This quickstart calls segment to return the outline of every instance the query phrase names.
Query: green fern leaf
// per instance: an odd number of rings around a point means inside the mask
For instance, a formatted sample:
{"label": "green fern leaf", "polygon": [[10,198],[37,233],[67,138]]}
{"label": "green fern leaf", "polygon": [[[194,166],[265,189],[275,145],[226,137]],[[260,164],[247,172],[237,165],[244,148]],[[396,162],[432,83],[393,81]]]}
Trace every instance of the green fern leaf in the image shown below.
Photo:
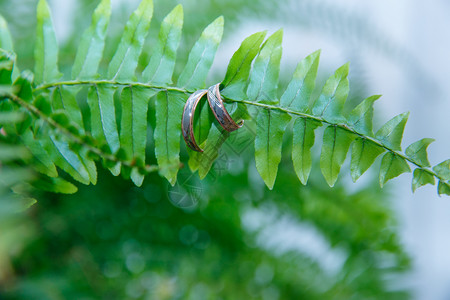
{"label": "green fern leaf", "polygon": [[444,180],[450,180],[450,159],[448,159],[433,167],[433,169],[437,174],[439,176]]}
{"label": "green fern leaf", "polygon": [[355,137],[347,131],[336,126],[328,126],[325,130],[323,138],[323,143],[320,160],[320,166],[324,177],[330,187],[333,187],[337,179],[342,165],[345,160],[347,153],[352,142]]}
{"label": "green fern leaf", "polygon": [[343,115],[343,108],[349,92],[349,86],[348,77],[349,65],[348,63],[337,69],[333,76],[330,77],[326,82],[319,97],[315,102],[312,109],[312,113],[317,116],[321,117],[325,120],[332,123],[340,123],[345,121],[345,117]]}
{"label": "green fern leaf", "polygon": [[443,194],[448,195],[450,196],[450,184],[443,181],[439,181],[438,188],[438,194],[441,195]]}
{"label": "green fern leaf", "polygon": [[15,81],[13,85],[13,91],[15,95],[19,97],[26,102],[31,103],[33,100],[32,81],[33,83],[34,75],[29,71],[25,71],[20,74],[20,75]]}
{"label": "green fern leaf", "polygon": [[162,23],[158,38],[158,42],[154,47],[154,51],[151,56],[149,64],[145,69],[142,75],[144,81],[158,85],[171,84],[172,82],[172,76],[176,59],[176,54],[181,37],[183,22],[183,9],[181,5],[177,5],[165,18]]}
{"label": "green fern leaf", "polygon": [[383,148],[364,138],[359,138],[354,141],[352,148],[351,166],[351,176],[354,183],[361,175],[365,173],[374,162],[377,157],[385,151]]}
{"label": "green fern leaf", "polygon": [[430,138],[424,138],[412,144],[406,148],[405,153],[413,162],[417,164],[425,167],[429,167],[431,166],[428,160],[427,149],[428,146],[435,140]]}
{"label": "green fern leaf", "polygon": [[148,33],[153,13],[153,0],[142,0],[138,8],[134,11],[126,25],[121,40],[114,56],[109,65],[108,72],[108,77],[114,80],[130,81],[130,79],[134,77],[136,68],[138,64],[138,59],[141,53],[145,39]]}
{"label": "green fern leaf", "polygon": [[73,194],[75,193],[79,190],[76,186],[69,182],[61,178],[52,178],[44,176],[40,176],[39,178],[32,182],[32,184],[35,188],[46,191],[54,193]]}
{"label": "green fern leaf", "polygon": [[35,51],[35,82],[38,84],[56,82],[62,75],[58,70],[58,47],[50,10],[46,1],[47,0],[39,0],[37,8],[37,27]]}
{"label": "green fern leaf", "polygon": [[223,88],[222,95],[236,99],[246,99],[245,89],[247,84],[248,77],[250,73],[251,65],[254,59],[258,53],[261,45],[266,35],[266,31],[262,31],[254,34],[246,38],[241,44],[238,50],[233,55],[229,63],[225,77],[222,82]]}
{"label": "green fern leaf", "polygon": [[281,98],[280,102],[282,107],[288,108],[298,112],[307,113],[309,106],[310,98],[315,86],[315,82],[317,75],[317,71],[319,63],[320,53],[320,49],[302,60],[297,66],[292,79]]}
{"label": "green fern leaf", "polygon": [[373,136],[373,103],[381,97],[381,95],[375,95],[367,98],[357,106],[353,110],[350,114],[347,121],[348,125],[357,132],[364,135],[369,136]]}
{"label": "green fern leaf", "polygon": [[396,116],[383,125],[377,132],[374,136],[386,146],[391,148],[392,150],[396,150],[401,151],[401,143],[404,130],[409,114],[409,112],[407,112]]}
{"label": "green fern leaf", "polygon": [[94,12],[92,18],[91,26],[83,33],[72,70],[72,78],[84,80],[92,79],[96,76],[104,48],[106,35],[111,13],[111,5],[110,0],[102,0]]}
{"label": "green fern leaf", "polygon": [[268,188],[272,189],[275,181],[278,169],[278,166],[281,160],[282,140],[286,127],[292,116],[277,111],[265,109],[260,111],[257,117],[257,126],[255,142],[255,157],[256,167],[263,180]]}
{"label": "green fern leaf", "polygon": [[53,90],[52,95],[52,103],[54,111],[60,109],[65,111],[69,116],[71,120],[77,124],[80,128],[84,128],[83,123],[82,115],[75,96],[79,89],[78,87],[68,87],[58,86]]}
{"label": "green fern leaf", "polygon": [[0,48],[10,52],[14,52],[13,45],[13,44],[10,32],[6,21],[2,15],[0,15]]}
{"label": "green fern leaf", "polygon": [[12,53],[4,51],[0,49],[0,84],[3,85],[3,88],[11,84],[12,82],[12,75],[14,64],[15,59],[15,55]]}
{"label": "green fern leaf", "polygon": [[283,31],[280,29],[269,37],[263,45],[261,50],[255,61],[251,72],[249,85],[247,91],[247,96],[251,101],[260,102],[272,103],[276,102],[278,82],[280,67],[280,63],[282,52],[281,44],[282,44]]}
{"label": "green fern leaf", "polygon": [[54,164],[51,158],[42,146],[40,142],[34,137],[31,128],[29,128],[20,135],[20,139],[27,149],[29,149],[35,159],[36,164],[35,165],[37,171],[50,177],[57,177],[58,173]]}
{"label": "green fern leaf", "polygon": [[[126,153],[129,159],[138,160],[143,163],[145,162],[145,150],[147,138],[147,118],[148,102],[156,93],[155,91],[139,87],[127,87],[122,90],[121,96],[122,112],[122,116],[120,136],[120,143],[122,148]],[[141,186],[144,178],[144,176],[138,172],[133,172],[131,178],[137,186]]]}
{"label": "green fern leaf", "polygon": [[[116,122],[114,100],[115,87],[101,84],[92,86],[89,90],[87,100],[90,109],[91,117],[91,133],[94,138],[101,143],[106,142],[109,147],[111,152],[114,153],[119,150],[120,144],[118,131]],[[109,169],[116,177],[120,172],[120,164],[116,164]]]}
{"label": "green fern leaf", "polygon": [[435,180],[434,176],[425,170],[420,168],[416,168],[413,173],[412,188],[413,192],[415,192],[417,188],[418,188],[427,184],[435,185]]}
{"label": "green fern leaf", "polygon": [[408,164],[405,159],[391,152],[389,152],[384,155],[382,159],[379,177],[379,182],[381,187],[383,187],[385,183],[389,180],[398,176],[406,172],[412,172]]}
{"label": "green fern leaf", "polygon": [[190,52],[188,60],[178,79],[178,86],[182,87],[188,90],[191,90],[204,87],[206,77],[213,62],[217,48],[222,38],[224,22],[222,15],[205,28],[199,39],[195,44]]}
{"label": "green fern leaf", "polygon": [[315,137],[314,130],[318,127],[322,125],[320,122],[299,117],[295,121],[293,127],[293,135],[292,158],[295,171],[298,177],[302,184],[306,185],[312,166],[311,148],[314,144]]}
{"label": "green fern leaf", "polygon": [[41,137],[42,142],[43,146],[47,152],[50,156],[53,162],[60,168],[66,172],[76,180],[86,185],[90,183],[90,178],[89,174],[79,156],[70,149],[68,142],[58,139],[55,135],[51,135],[47,137]]}
{"label": "green fern leaf", "polygon": [[160,174],[166,177],[171,184],[175,184],[179,166],[180,139],[181,125],[180,121],[184,105],[185,98],[183,94],[175,92],[159,92],[156,98],[156,105],[155,109],[156,119],[156,125],[154,133],[155,147],[155,152],[158,164],[160,168]]}

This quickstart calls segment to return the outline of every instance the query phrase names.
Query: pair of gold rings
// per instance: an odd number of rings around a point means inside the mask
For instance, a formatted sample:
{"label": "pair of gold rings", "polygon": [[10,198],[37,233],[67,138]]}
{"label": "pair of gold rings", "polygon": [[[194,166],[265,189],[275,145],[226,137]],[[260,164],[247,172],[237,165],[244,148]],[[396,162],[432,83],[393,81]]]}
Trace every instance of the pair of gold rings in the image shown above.
{"label": "pair of gold rings", "polygon": [[198,104],[204,95],[207,94],[208,103],[216,119],[223,129],[229,132],[235,131],[243,126],[243,119],[238,124],[231,118],[224,105],[219,89],[220,83],[219,83],[206,89],[199,90],[190,95],[185,104],[181,122],[183,138],[190,149],[199,152],[203,152],[203,149],[200,148],[195,141],[193,127],[195,110]]}

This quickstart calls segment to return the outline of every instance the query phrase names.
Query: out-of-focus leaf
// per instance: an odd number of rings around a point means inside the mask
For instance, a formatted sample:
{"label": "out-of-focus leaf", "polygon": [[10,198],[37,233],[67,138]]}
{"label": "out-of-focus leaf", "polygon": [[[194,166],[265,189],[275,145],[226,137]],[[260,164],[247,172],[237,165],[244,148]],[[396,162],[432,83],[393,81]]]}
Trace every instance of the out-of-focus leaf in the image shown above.
{"label": "out-of-focus leaf", "polygon": [[14,52],[13,45],[13,44],[10,32],[6,21],[3,17],[4,16],[0,15],[0,48],[10,52]]}
{"label": "out-of-focus leaf", "polygon": [[54,178],[41,176],[41,177],[36,180],[32,182],[32,184],[35,188],[46,191],[56,193],[71,194],[75,193],[79,190],[76,186],[69,182],[59,177],[58,178]]}

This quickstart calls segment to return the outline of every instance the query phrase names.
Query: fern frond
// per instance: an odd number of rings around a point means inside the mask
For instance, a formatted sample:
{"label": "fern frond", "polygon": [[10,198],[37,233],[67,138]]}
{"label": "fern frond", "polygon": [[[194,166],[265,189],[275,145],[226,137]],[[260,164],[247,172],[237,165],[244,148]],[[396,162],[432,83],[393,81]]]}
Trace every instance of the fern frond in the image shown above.
{"label": "fern frond", "polygon": [[[45,0],[40,0],[38,6],[37,38],[35,48],[35,74],[25,71],[19,77],[14,69],[15,57],[12,53],[12,42],[5,21],[0,18],[0,47],[10,52],[1,51],[0,82],[10,89],[3,93],[2,108],[23,112],[27,117],[13,128],[7,125],[9,133],[16,135],[35,157],[34,167],[48,178],[46,182],[57,182],[57,166],[82,184],[97,183],[97,166],[95,162],[100,160],[113,174],[131,178],[138,187],[142,184],[146,174],[157,171],[173,185],[180,167],[180,148],[181,114],[188,95],[198,89],[203,88],[222,37],[224,21],[221,16],[207,26],[191,50],[187,61],[178,78],[174,78],[176,55],[180,42],[183,23],[183,10],[180,5],[174,8],[162,22],[158,36],[149,52],[150,59],[142,74],[135,73],[145,42],[153,13],[153,1],[143,0],[128,20],[117,49],[110,63],[106,74],[97,74],[99,64],[102,58],[110,15],[110,0],[102,0],[93,15],[90,27],[84,32],[72,69],[71,80],[61,81],[58,69],[58,49],[49,8]],[[255,159],[257,169],[269,189],[273,188],[281,159],[283,134],[293,120],[293,140],[292,157],[294,169],[300,181],[306,185],[312,166],[311,148],[315,144],[315,129],[325,125],[320,160],[321,173],[331,187],[335,184],[350,147],[351,151],[350,175],[354,182],[370,168],[382,153],[379,181],[382,186],[389,180],[411,170],[410,165],[414,166],[412,186],[414,192],[421,185],[438,183],[438,193],[450,195],[450,164],[448,160],[432,167],[427,158],[427,148],[433,140],[424,138],[401,151],[403,133],[409,114],[404,113],[394,117],[374,133],[372,128],[373,104],[380,96],[370,96],[346,115],[343,110],[349,91],[349,64],[344,64],[327,80],[316,100],[311,98],[317,75],[320,51],[314,52],[299,63],[286,89],[278,99],[278,86],[283,31],[279,30],[264,41],[266,32],[259,32],[245,39],[230,61],[221,89],[231,115],[234,119],[247,118],[249,106],[256,122]],[[229,133],[225,132],[213,120],[207,106],[196,114],[195,121],[198,141],[205,150],[202,154],[189,152],[189,167],[203,178],[207,175]],[[150,132],[147,117],[149,105],[154,109],[156,124],[153,130],[157,165],[149,165],[146,161],[147,132]],[[77,106],[80,100],[88,104],[90,118]],[[116,103],[120,109],[121,120],[116,120]]]}

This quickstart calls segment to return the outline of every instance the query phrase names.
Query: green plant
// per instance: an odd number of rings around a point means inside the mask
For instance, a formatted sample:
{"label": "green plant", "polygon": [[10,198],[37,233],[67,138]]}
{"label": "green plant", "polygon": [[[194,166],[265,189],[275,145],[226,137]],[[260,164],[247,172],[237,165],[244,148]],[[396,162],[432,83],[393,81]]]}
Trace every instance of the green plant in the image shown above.
{"label": "green plant", "polygon": [[[84,184],[97,183],[96,161],[101,160],[114,176],[121,174],[140,187],[146,174],[157,171],[174,185],[180,165],[180,118],[184,103],[189,94],[204,86],[223,32],[223,18],[219,17],[206,28],[190,52],[188,60],[180,74],[174,75],[177,48],[180,40],[183,21],[183,11],[180,4],[163,20],[158,38],[153,44],[150,60],[144,70],[136,70],[153,13],[152,1],[144,0],[129,19],[116,52],[103,75],[98,75],[110,14],[110,0],[103,0],[94,13],[91,26],[83,33],[70,78],[61,80],[62,75],[58,70],[58,48],[49,9],[45,0],[38,3],[34,78],[30,71],[19,72],[14,66],[15,60],[11,39],[4,21],[0,23],[1,61],[1,84],[12,86],[12,90],[3,94],[2,109],[12,111],[21,111],[27,115],[26,120],[14,128],[5,128],[8,136],[17,137],[35,157],[33,166],[48,179],[58,176],[57,167],[69,174],[72,178]],[[258,171],[269,189],[273,189],[281,156],[283,133],[294,118],[292,156],[295,172],[302,183],[306,185],[312,164],[311,152],[316,128],[326,124],[320,161],[321,171],[330,187],[334,185],[351,144],[351,177],[355,181],[383,154],[379,179],[381,186],[391,179],[411,170],[409,164],[415,167],[412,183],[413,190],[426,184],[434,184],[438,179],[438,193],[450,195],[450,159],[431,168],[426,150],[432,139],[423,139],[412,144],[402,153],[401,141],[408,114],[404,113],[394,117],[373,134],[372,127],[373,104],[380,96],[373,96],[366,99],[348,114],[344,114],[344,105],[349,91],[348,64],[343,65],[328,79],[318,99],[310,99],[315,85],[320,52],[315,52],[300,62],[287,88],[279,98],[278,81],[282,34],[281,29],[264,41],[266,32],[256,33],[245,39],[231,60],[221,87],[233,117],[254,118],[256,122],[255,159]],[[205,154],[190,153],[189,166],[203,178],[207,175],[227,135],[211,119],[204,107],[197,118],[197,140],[204,146]],[[153,130],[157,164],[148,164],[145,159],[148,129]],[[67,182],[50,184],[49,189],[61,192],[73,192],[77,189]],[[149,105],[155,109],[154,127],[147,119]],[[177,78],[176,84],[172,84],[172,78]]]}

